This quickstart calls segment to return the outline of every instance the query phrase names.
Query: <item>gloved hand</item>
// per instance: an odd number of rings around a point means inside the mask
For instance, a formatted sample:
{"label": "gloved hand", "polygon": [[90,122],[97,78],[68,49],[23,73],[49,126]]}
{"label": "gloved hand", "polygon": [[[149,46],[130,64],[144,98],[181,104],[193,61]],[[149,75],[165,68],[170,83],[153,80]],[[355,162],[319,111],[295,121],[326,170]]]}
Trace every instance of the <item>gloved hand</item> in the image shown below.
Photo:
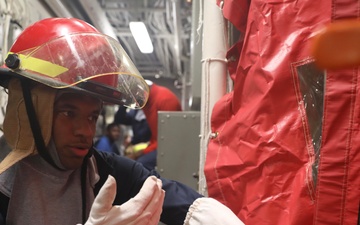
{"label": "gloved hand", "polygon": [[116,194],[116,181],[110,174],[107,180],[96,197],[92,206],[89,217],[85,225],[157,225],[161,215],[165,192],[162,189],[162,184],[161,180],[153,176],[147,178],[138,194],[133,198],[119,206],[112,206],[112,204]]}
{"label": "gloved hand", "polygon": [[244,225],[244,223],[227,207],[215,199],[206,197],[202,197],[195,200],[189,209],[185,220],[183,225],[220,225],[218,224],[225,225]]}

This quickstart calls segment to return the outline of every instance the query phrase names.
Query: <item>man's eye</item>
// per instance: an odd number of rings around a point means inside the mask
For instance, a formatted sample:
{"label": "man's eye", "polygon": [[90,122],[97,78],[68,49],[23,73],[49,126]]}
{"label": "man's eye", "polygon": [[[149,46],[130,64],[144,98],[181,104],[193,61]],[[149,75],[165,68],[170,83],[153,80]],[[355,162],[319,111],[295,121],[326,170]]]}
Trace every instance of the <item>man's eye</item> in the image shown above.
{"label": "man's eye", "polygon": [[73,117],[74,115],[75,114],[71,111],[65,111],[61,112],[62,114],[68,117]]}
{"label": "man's eye", "polygon": [[91,121],[96,122],[98,118],[98,115],[94,115],[89,117],[89,121]]}

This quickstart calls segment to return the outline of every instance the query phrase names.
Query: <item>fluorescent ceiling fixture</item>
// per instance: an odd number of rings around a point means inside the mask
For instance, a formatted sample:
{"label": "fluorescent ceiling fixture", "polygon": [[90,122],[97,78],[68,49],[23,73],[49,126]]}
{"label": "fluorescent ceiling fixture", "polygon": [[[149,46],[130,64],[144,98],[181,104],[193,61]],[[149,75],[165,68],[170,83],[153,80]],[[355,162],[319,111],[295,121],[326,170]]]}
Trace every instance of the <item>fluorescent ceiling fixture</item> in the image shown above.
{"label": "fluorescent ceiling fixture", "polygon": [[129,24],[130,30],[134,38],[137,45],[142,53],[146,54],[147,53],[152,53],[153,51],[153,46],[148,32],[144,23],[142,22],[130,22]]}

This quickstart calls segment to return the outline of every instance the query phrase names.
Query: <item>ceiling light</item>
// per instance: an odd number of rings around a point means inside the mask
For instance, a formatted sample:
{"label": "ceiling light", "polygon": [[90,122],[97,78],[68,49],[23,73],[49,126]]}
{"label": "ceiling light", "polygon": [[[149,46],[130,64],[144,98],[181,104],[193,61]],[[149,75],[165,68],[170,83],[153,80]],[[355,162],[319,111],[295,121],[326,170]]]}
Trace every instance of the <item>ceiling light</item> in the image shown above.
{"label": "ceiling light", "polygon": [[144,23],[142,22],[130,22],[129,24],[130,30],[135,40],[135,41],[141,52],[145,54],[154,52],[153,51],[153,46],[148,32]]}

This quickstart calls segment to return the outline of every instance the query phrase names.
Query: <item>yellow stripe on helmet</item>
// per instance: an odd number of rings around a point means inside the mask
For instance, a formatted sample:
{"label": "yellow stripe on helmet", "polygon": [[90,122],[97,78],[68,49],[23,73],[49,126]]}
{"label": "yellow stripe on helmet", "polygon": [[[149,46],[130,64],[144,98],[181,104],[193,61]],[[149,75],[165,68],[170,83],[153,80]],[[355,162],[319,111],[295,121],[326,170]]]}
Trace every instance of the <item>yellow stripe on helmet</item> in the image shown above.
{"label": "yellow stripe on helmet", "polygon": [[[28,70],[36,72],[49,77],[56,77],[61,74],[69,70],[68,69],[59,65],[52,63],[48,61],[33,57],[21,54],[17,54],[20,60],[20,69],[24,70]],[[7,53],[10,54],[14,54],[11,52]]]}

